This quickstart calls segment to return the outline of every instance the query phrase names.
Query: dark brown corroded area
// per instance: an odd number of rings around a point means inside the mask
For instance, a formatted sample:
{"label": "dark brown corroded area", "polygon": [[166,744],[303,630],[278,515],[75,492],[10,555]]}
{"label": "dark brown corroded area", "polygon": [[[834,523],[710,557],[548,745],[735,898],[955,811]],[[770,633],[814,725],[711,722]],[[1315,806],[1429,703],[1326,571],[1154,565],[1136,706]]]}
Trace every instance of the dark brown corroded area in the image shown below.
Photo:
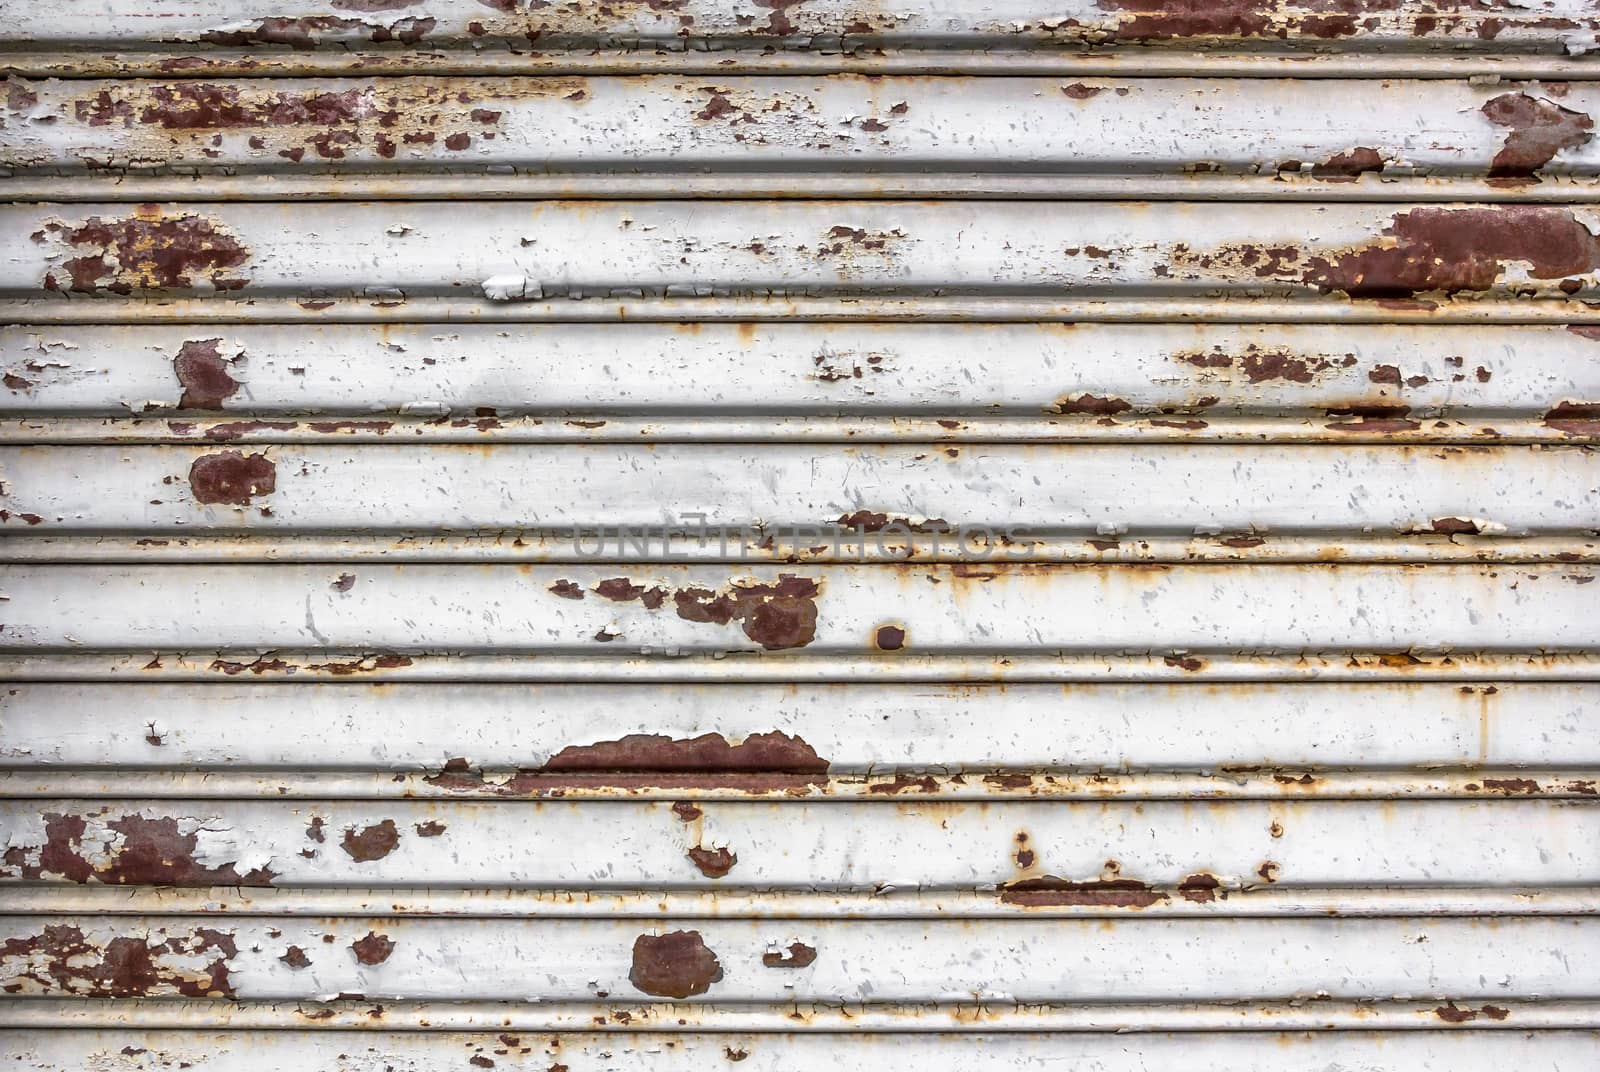
{"label": "dark brown corroded area", "polygon": [[1385,166],[1385,160],[1377,150],[1369,147],[1356,147],[1347,152],[1333,155],[1321,164],[1314,165],[1311,172],[1313,177],[1335,182],[1354,182],[1361,174],[1381,172]]}
{"label": "dark brown corroded area", "polygon": [[702,809],[690,801],[679,801],[674,803],[671,810],[682,821],[688,823],[702,818],[704,813]]}
{"label": "dark brown corroded area", "polygon": [[1008,882],[999,888],[1002,903],[1028,907],[1092,906],[1142,909],[1168,900],[1167,894],[1153,890],[1148,884],[1133,879],[1101,879],[1083,882],[1060,879],[1051,875]]}
{"label": "dark brown corroded area", "polygon": [[104,818],[104,812],[92,816],[45,813],[45,842],[38,846],[11,845],[3,854],[0,874],[32,880],[48,879],[128,885],[221,886],[269,886],[277,875],[268,866],[254,867],[241,874],[235,860],[209,866],[197,861],[198,829],[185,833],[175,817],[151,817],[129,814],[116,818]]}
{"label": "dark brown corroded area", "polygon": [[682,999],[705,993],[723,977],[722,968],[714,952],[707,948],[699,931],[672,931],[658,936],[640,935],[634,943],[629,979],[634,987],[644,993],[656,996]]}
{"label": "dark brown corroded area", "polygon": [[345,852],[353,859],[359,862],[371,862],[386,857],[398,846],[399,835],[395,822],[391,819],[386,819],[378,823],[367,826],[358,831],[354,826],[346,828],[341,844]]}
{"label": "dark brown corroded area", "polygon": [[1449,536],[1464,535],[1477,535],[1481,532],[1479,527],[1474,521],[1453,517],[1430,519],[1430,529],[1435,533]]}
{"label": "dark brown corroded area", "polygon": [[1422,423],[1409,417],[1411,407],[1401,404],[1387,405],[1375,405],[1332,408],[1325,411],[1327,416],[1333,419],[1324,426],[1330,430],[1347,433],[1388,433],[1417,430]]}
{"label": "dark brown corroded area", "polygon": [[710,878],[720,878],[726,876],[738,861],[737,855],[726,848],[709,849],[696,845],[687,850],[686,854],[702,874]]}
{"label": "dark brown corroded area", "polygon": [[261,453],[245,455],[237,451],[223,451],[198,457],[191,466],[188,478],[195,499],[198,503],[247,506],[254,497],[272,494],[276,489],[276,465]]}
{"label": "dark brown corroded area", "polygon": [[1063,398],[1055,404],[1054,411],[1063,415],[1087,415],[1103,417],[1111,417],[1132,409],[1131,404],[1121,398],[1101,397],[1086,393],[1074,398]]}
{"label": "dark brown corroded area", "polygon": [[930,518],[921,522],[914,522],[904,517],[897,517],[881,512],[864,509],[859,509],[854,512],[842,515],[832,522],[840,527],[866,533],[877,533],[891,528],[913,533],[945,533],[957,531],[943,518]]}
{"label": "dark brown corroded area", "polygon": [[886,625],[878,628],[875,633],[874,640],[875,646],[882,651],[898,651],[904,648],[906,640],[906,632],[903,627],[895,625]]}
{"label": "dark brown corroded area", "polygon": [[659,586],[647,588],[634,584],[626,578],[619,577],[601,581],[593,589],[596,594],[608,600],[619,602],[639,601],[646,609],[657,610],[664,604],[668,594],[667,590]]}
{"label": "dark brown corroded area", "polygon": [[548,590],[553,594],[561,598],[572,600],[582,600],[585,596],[584,590],[576,583],[567,579],[558,579],[549,586]]}
{"label": "dark brown corroded area", "polygon": [[310,966],[312,962],[302,947],[291,945],[278,959],[287,965],[292,970],[300,970]]}
{"label": "dark brown corroded area", "polygon": [[[235,997],[227,961],[237,953],[235,935],[208,928],[196,928],[190,937],[172,937],[153,945],[144,937],[116,936],[101,946],[86,938],[78,926],[50,925],[39,934],[0,942],[0,965],[6,969],[8,994],[28,990],[23,981],[31,982],[35,993],[117,998],[174,995],[196,998]],[[167,962],[169,957],[198,958],[214,951],[217,955],[198,968]]]}
{"label": "dark brown corroded area", "polygon": [[[635,788],[736,789],[754,793],[775,792],[800,793],[824,782],[828,765],[803,738],[775,731],[750,735],[736,745],[720,734],[709,733],[693,738],[675,739],[660,735],[633,734],[617,740],[565,747],[539,768],[518,770],[503,782],[492,782],[462,759],[451,759],[440,773],[426,777],[427,784],[459,792],[487,792],[499,796],[554,795],[580,788]],[[697,808],[693,816],[677,811],[685,821],[699,817]]]}
{"label": "dark brown corroded area", "polygon": [[397,944],[386,935],[381,935],[370,931],[366,936],[352,942],[351,949],[360,964],[369,966],[381,964],[387,960]]}
{"label": "dark brown corroded area", "polygon": [[236,290],[249,280],[229,274],[228,270],[242,267],[250,257],[249,251],[219,223],[195,214],[164,216],[158,206],[142,206],[137,214],[121,218],[90,217],[76,227],[51,221],[42,232],[54,235],[78,254],[62,260],[60,270],[67,274],[66,287],[53,269],[47,273],[42,284],[46,290],[92,293],[101,289],[126,296],[136,290],[192,288],[200,278],[219,290]]}
{"label": "dark brown corroded area", "polygon": [[422,838],[431,838],[438,837],[444,834],[447,828],[446,824],[432,820],[414,824],[414,829],[417,835]]}
{"label": "dark brown corroded area", "polygon": [[184,390],[179,403],[181,409],[220,409],[224,401],[236,393],[241,384],[230,376],[228,364],[219,353],[220,338],[185,341],[174,359],[174,374]]}
{"label": "dark brown corroded area", "polygon": [[1468,1023],[1477,1020],[1480,1015],[1491,1020],[1500,1021],[1507,1019],[1510,1011],[1502,1007],[1486,1004],[1476,1010],[1470,1007],[1460,1008],[1452,1001],[1434,1009],[1435,1014],[1439,1019],[1452,1024]]}
{"label": "dark brown corroded area", "polygon": [[782,573],[777,582],[732,586],[719,592],[697,587],[680,589],[673,594],[677,617],[687,621],[725,625],[735,621],[740,623],[746,636],[768,650],[784,650],[806,646],[815,638],[819,586],[816,580]]}
{"label": "dark brown corroded area", "polygon": [[1301,384],[1311,384],[1319,375],[1355,365],[1358,359],[1352,354],[1338,355],[1297,353],[1281,348],[1267,350],[1253,343],[1236,353],[1226,352],[1219,346],[1207,351],[1184,351],[1173,356],[1178,360],[1200,369],[1239,369],[1251,385],[1279,381]]}
{"label": "dark brown corroded area", "polygon": [[1178,886],[1178,892],[1184,899],[1197,904],[1210,903],[1217,899],[1221,884],[1215,876],[1205,872],[1188,875]]}
{"label": "dark brown corroded area", "polygon": [[1507,93],[1494,98],[1482,105],[1481,114],[1495,125],[1509,129],[1504,145],[1492,160],[1489,173],[1491,178],[1530,178],[1563,150],[1586,145],[1592,138],[1593,119],[1588,115],[1521,93]]}
{"label": "dark brown corroded area", "polygon": [[789,944],[784,952],[767,952],[762,955],[762,964],[768,968],[789,969],[797,969],[807,967],[816,960],[818,950],[802,942],[796,941]]}
{"label": "dark brown corroded area", "polygon": [[1499,205],[1468,208],[1418,208],[1396,215],[1384,233],[1394,241],[1362,247],[1339,255],[1310,257],[1303,279],[1306,283],[1364,298],[1403,298],[1430,292],[1484,291],[1494,287],[1509,260],[1525,263],[1532,278],[1548,280],[1583,274],[1600,267],[1600,242],[1567,208],[1532,205]]}
{"label": "dark brown corroded area", "polygon": [[1600,403],[1577,402],[1563,401],[1547,411],[1543,418],[1543,423],[1549,427],[1570,435],[1600,436]]}

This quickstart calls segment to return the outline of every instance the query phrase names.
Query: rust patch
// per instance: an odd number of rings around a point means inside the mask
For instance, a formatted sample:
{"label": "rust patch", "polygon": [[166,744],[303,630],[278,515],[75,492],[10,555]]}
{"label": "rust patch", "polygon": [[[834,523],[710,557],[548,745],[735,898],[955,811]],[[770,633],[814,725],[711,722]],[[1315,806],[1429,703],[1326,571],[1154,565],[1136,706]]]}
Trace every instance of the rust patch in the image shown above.
{"label": "rust patch", "polygon": [[385,819],[379,823],[367,826],[358,832],[354,826],[346,828],[341,844],[345,852],[353,859],[359,862],[369,862],[384,858],[398,846],[399,834],[393,819]]}
{"label": "rust patch", "polygon": [[1202,872],[1189,875],[1178,885],[1178,892],[1184,899],[1197,904],[1210,903],[1217,899],[1217,891],[1221,885],[1216,876]]}
{"label": "rust patch", "polygon": [[1131,404],[1120,398],[1096,396],[1092,394],[1086,393],[1074,398],[1064,398],[1055,403],[1054,412],[1065,415],[1087,415],[1105,417],[1112,417],[1132,409]]}
{"label": "rust patch", "polygon": [[259,45],[287,46],[296,50],[309,50],[318,46],[321,34],[334,41],[345,35],[358,34],[375,44],[396,43],[416,45],[437,26],[434,18],[406,17],[387,24],[345,17],[320,15],[300,17],[265,17],[242,29],[206,31],[200,35],[201,42],[228,47],[251,47]]}
{"label": "rust patch", "polygon": [[1430,520],[1430,527],[1433,532],[1449,536],[1464,535],[1478,535],[1480,531],[1479,526],[1473,521],[1452,517],[1434,519]]}
{"label": "rust patch", "polygon": [[[5,988],[10,993],[22,992],[25,979],[37,993],[58,992],[90,997],[138,997],[172,994],[195,998],[235,997],[227,961],[237,953],[234,934],[198,927],[190,937],[173,937],[152,946],[142,937],[118,936],[99,946],[86,939],[80,929],[71,925],[50,925],[37,935],[0,942],[0,965],[6,965],[12,980]],[[217,955],[193,967],[169,962],[169,958],[202,958],[214,950]]]}
{"label": "rust patch", "polygon": [[228,363],[219,354],[220,338],[185,341],[174,359],[174,373],[184,390],[179,403],[181,409],[220,409],[224,401],[232,396],[241,385],[230,376]]}
{"label": "rust patch", "polygon": [[815,580],[782,573],[777,583],[735,586],[718,593],[702,588],[681,589],[674,593],[675,612],[682,620],[725,625],[733,621],[740,622],[745,635],[768,650],[784,650],[806,646],[814,639],[817,615],[816,598],[820,588]]}
{"label": "rust patch", "polygon": [[1103,87],[1093,87],[1080,83],[1073,83],[1061,87],[1063,94],[1073,100],[1088,100],[1106,91]]}
{"label": "rust patch", "polygon": [[10,846],[4,855],[5,872],[31,881],[54,876],[82,884],[92,880],[107,884],[199,886],[270,886],[277,873],[262,865],[240,874],[236,861],[211,866],[198,862],[198,830],[183,833],[176,817],[149,818],[133,814],[105,820],[103,814],[91,816],[45,813],[45,843],[37,846]]}
{"label": "rust patch", "polygon": [[1547,411],[1543,418],[1543,422],[1546,426],[1563,432],[1570,435],[1600,436],[1600,403],[1578,402],[1563,401]]}
{"label": "rust patch", "polygon": [[1339,407],[1326,410],[1326,416],[1336,418],[1325,425],[1328,429],[1341,432],[1364,433],[1388,433],[1415,430],[1421,427],[1420,422],[1408,417],[1411,408],[1404,404]]}
{"label": "rust patch", "polygon": [[438,837],[445,833],[447,828],[445,824],[432,820],[414,824],[415,833],[422,838],[431,838]]}
{"label": "rust patch", "polygon": [[1506,795],[1529,794],[1536,794],[1540,792],[1541,788],[1538,782],[1531,779],[1522,778],[1490,779],[1485,778],[1482,782],[1484,789]]}
{"label": "rust patch", "polygon": [[636,989],[653,996],[683,999],[708,992],[712,984],[724,978],[717,956],[705,944],[699,931],[670,931],[659,936],[641,935],[634,942],[629,980]]}
{"label": "rust patch", "polygon": [[1130,879],[1102,879],[1082,882],[1066,880],[1051,875],[1008,882],[999,888],[1002,903],[1028,907],[1090,906],[1142,909],[1169,900],[1168,895],[1153,889],[1146,883]]}
{"label": "rust patch", "polygon": [[263,454],[244,455],[237,451],[225,451],[199,457],[192,463],[188,478],[196,503],[247,506],[254,497],[272,494],[276,489],[276,468],[274,463]]}
{"label": "rust patch", "polygon": [[[462,792],[488,792],[500,796],[559,795],[566,790],[597,787],[706,789],[733,788],[753,792],[803,792],[824,782],[828,764],[802,738],[775,731],[750,735],[736,745],[720,734],[709,733],[693,738],[675,739],[660,735],[633,734],[619,739],[563,748],[539,768],[519,770],[504,782],[489,782],[480,771],[472,771],[465,759],[451,760],[440,773],[424,779],[430,785]],[[674,808],[685,821],[698,817],[698,808],[692,816]]]}
{"label": "rust patch", "polygon": [[704,876],[711,878],[720,878],[726,876],[737,862],[738,856],[726,848],[708,849],[698,845],[687,850],[686,854]]}
{"label": "rust patch", "polygon": [[1334,182],[1355,182],[1361,174],[1381,172],[1385,166],[1385,160],[1379,152],[1369,147],[1356,147],[1344,153],[1337,154],[1312,168],[1312,176]]}
{"label": "rust patch", "polygon": [[358,962],[364,965],[377,965],[386,961],[394,950],[396,943],[387,936],[370,931],[366,936],[353,942],[351,948]]}
{"label": "rust patch", "polygon": [[882,651],[899,651],[905,646],[906,632],[904,628],[896,625],[886,625],[878,628],[875,633],[874,641],[877,648]]}
{"label": "rust patch", "polygon": [[[249,280],[228,275],[227,270],[239,268],[249,260],[250,252],[220,223],[195,214],[165,216],[153,205],[134,215],[122,218],[91,217],[75,227],[52,221],[43,228],[78,253],[61,261],[61,268],[69,277],[71,291],[85,293],[105,290],[126,296],[136,290],[190,288],[203,278],[218,290],[237,290]],[[53,271],[43,281],[47,290],[62,289]]]}
{"label": "rust patch", "polygon": [[1184,655],[1169,655],[1163,657],[1163,662],[1166,666],[1190,672],[1194,672],[1204,669],[1203,661],[1195,657]]}
{"label": "rust patch", "polygon": [[1459,1007],[1451,1001],[1434,1009],[1435,1014],[1440,1020],[1453,1024],[1468,1023],[1476,1020],[1480,1015],[1495,1021],[1504,1021],[1509,1015],[1509,1010],[1502,1007],[1486,1004],[1479,1009],[1465,1008]]}
{"label": "rust patch", "polygon": [[1376,244],[1331,257],[1311,257],[1303,279],[1327,291],[1340,290],[1353,297],[1404,298],[1428,292],[1486,291],[1494,286],[1508,261],[1523,262],[1535,279],[1559,279],[1600,268],[1600,241],[1567,209],[1532,205],[1499,205],[1462,209],[1420,208],[1396,215],[1384,234],[1393,238],[1392,243]]}
{"label": "rust patch", "polygon": [[1482,115],[1492,123],[1509,130],[1503,146],[1492,160],[1489,172],[1490,178],[1532,178],[1538,170],[1550,162],[1560,151],[1585,145],[1593,139],[1591,116],[1521,93],[1506,93],[1489,100],[1480,109]]}
{"label": "rust patch", "polygon": [[923,793],[933,793],[937,791],[937,784],[934,778],[928,775],[917,776],[901,773],[895,775],[892,781],[872,783],[868,788],[869,793],[876,795],[897,795],[903,792],[913,790]]}
{"label": "rust patch", "polygon": [[573,600],[582,600],[585,593],[581,586],[567,579],[559,579],[547,587],[549,591],[558,597]]}
{"label": "rust patch", "polygon": [[818,950],[802,942],[796,941],[789,944],[784,952],[765,952],[762,957],[762,962],[765,967],[783,969],[797,969],[807,967],[816,960]]}
{"label": "rust patch", "polygon": [[293,970],[300,970],[310,966],[312,962],[301,947],[291,945],[278,959],[286,964]]}

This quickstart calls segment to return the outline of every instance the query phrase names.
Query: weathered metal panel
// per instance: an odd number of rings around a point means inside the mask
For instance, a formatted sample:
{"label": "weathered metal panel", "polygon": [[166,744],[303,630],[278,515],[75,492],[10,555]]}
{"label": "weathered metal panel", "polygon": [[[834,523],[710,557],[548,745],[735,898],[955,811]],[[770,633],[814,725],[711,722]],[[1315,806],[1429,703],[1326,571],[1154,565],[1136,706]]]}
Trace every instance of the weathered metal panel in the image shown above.
{"label": "weathered metal panel", "polygon": [[0,1023],[17,1069],[521,1069],[906,1067],[1563,1072],[1592,1065],[1600,1016],[1600,307],[1594,6],[1576,1],[919,1],[897,10],[839,0],[613,3],[189,0],[0,4],[0,765]]}

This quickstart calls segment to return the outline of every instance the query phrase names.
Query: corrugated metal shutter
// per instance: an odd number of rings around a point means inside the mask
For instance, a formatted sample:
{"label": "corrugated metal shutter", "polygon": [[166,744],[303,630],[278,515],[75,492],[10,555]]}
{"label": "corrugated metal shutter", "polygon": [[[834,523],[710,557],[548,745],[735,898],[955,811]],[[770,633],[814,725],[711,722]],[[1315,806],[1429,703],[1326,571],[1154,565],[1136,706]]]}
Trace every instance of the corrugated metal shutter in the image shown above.
{"label": "corrugated metal shutter", "polygon": [[841,0],[421,0],[0,2],[4,67],[0,465],[0,1015],[11,1069],[302,1070],[841,1068],[1536,1072],[1600,1068],[1600,675],[1600,157],[1595,7],[1586,0],[911,1],[901,9]]}

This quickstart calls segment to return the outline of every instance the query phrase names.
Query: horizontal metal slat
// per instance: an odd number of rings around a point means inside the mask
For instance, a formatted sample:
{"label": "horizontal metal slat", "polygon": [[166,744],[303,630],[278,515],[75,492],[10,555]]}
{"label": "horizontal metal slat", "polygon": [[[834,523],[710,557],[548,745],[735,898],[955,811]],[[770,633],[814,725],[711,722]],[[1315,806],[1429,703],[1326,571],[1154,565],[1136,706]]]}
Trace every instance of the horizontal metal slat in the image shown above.
{"label": "horizontal metal slat", "polygon": [[1502,1031],[1383,1033],[1354,1031],[1316,1037],[1300,1033],[1170,1034],[1121,1035],[1016,1033],[925,1038],[903,1034],[800,1035],[706,1034],[565,1034],[558,1038],[490,1031],[478,1034],[335,1032],[309,1034],[233,1031],[193,1034],[124,1028],[113,1030],[17,1031],[12,1044],[26,1067],[37,1072],[76,1072],[89,1067],[123,1072],[185,1062],[208,1072],[254,1072],[290,1068],[338,1068],[343,1072],[439,1072],[474,1067],[546,1070],[552,1062],[582,1072],[625,1066],[662,1072],[695,1072],[736,1060],[745,1072],[783,1072],[843,1065],[942,1072],[992,1072],[1072,1066],[1103,1072],[1139,1072],[1191,1063],[1243,1072],[1326,1072],[1330,1068],[1359,1068],[1367,1072],[1495,1072],[1511,1066],[1523,1072],[1571,1072],[1600,1042],[1600,1033]]}
{"label": "horizontal metal slat", "polygon": [[[647,651],[655,662],[671,663],[673,654],[798,650],[838,657],[877,650],[891,663],[899,652],[940,656],[1117,652],[1336,652],[1473,650],[1532,653],[1578,651],[1600,642],[1593,569],[1587,566],[1066,566],[985,562],[943,566],[703,567],[489,566],[364,566],[354,572],[331,566],[0,567],[0,593],[8,597],[0,645],[7,653],[308,648],[366,650],[378,664],[402,661],[406,650],[618,657]],[[569,596],[620,576],[630,587],[623,599]]]}
{"label": "horizontal metal slat", "polygon": [[[403,309],[408,298],[469,302],[562,296],[564,305],[583,306],[583,298],[619,301],[780,295],[1033,298],[1069,291],[1085,299],[1281,299],[1313,309],[1341,307],[1334,294],[1425,310],[1439,306],[1416,298],[1538,299],[1554,309],[1580,308],[1600,266],[1600,220],[1587,208],[1526,205],[1374,205],[1058,204],[1048,213],[1020,202],[607,202],[564,202],[12,206],[0,209],[0,232],[14,237],[0,260],[0,295],[12,300],[95,295],[124,318],[139,312],[123,295],[204,293],[210,300],[362,296]],[[73,317],[86,316],[88,303],[73,302]]]}
{"label": "horizontal metal slat", "polygon": [[1192,684],[1052,685],[467,685],[283,685],[233,682],[219,684],[12,684],[0,693],[0,767],[49,782],[64,767],[111,773],[188,769],[214,777],[223,770],[437,772],[452,757],[495,772],[538,767],[562,750],[639,733],[681,743],[710,734],[732,743],[773,732],[802,740],[832,773],[920,771],[1057,771],[1208,770],[1232,766],[1235,778],[1257,768],[1397,770],[1407,768],[1600,767],[1600,686],[1582,683]]}
{"label": "horizontal metal slat", "polygon": [[[602,1010],[600,992],[624,1003],[648,998],[773,1004],[985,1001],[990,1003],[1248,1001],[1326,995],[1334,999],[1404,998],[1489,1004],[1509,1014],[1498,1002],[1534,992],[1549,1000],[1592,998],[1596,981],[1591,966],[1600,951],[1600,921],[1578,918],[1347,920],[1253,919],[991,920],[976,928],[933,921],[701,921],[676,927],[644,921],[297,918],[215,920],[200,916],[151,918],[11,917],[0,920],[0,985],[23,997],[179,997],[260,1000],[326,1000],[345,993],[374,1000],[586,1002]],[[130,980],[108,965],[138,965]],[[310,963],[299,969],[290,948],[298,948]]]}
{"label": "horizontal metal slat", "polygon": [[1333,346],[1324,326],[1101,324],[618,324],[600,325],[289,325],[0,327],[0,437],[19,442],[416,440],[421,441],[759,439],[1230,439],[1588,441],[1600,428],[1586,413],[1600,398],[1600,349],[1587,328],[1348,325]]}
{"label": "horizontal metal slat", "polygon": [[803,4],[677,2],[668,4],[473,5],[427,2],[346,3],[339,15],[288,16],[271,0],[183,0],[165,5],[158,20],[134,0],[113,0],[90,10],[41,11],[17,0],[7,0],[2,41],[10,45],[148,48],[170,53],[186,43],[267,51],[324,47],[359,52],[372,46],[421,49],[519,46],[523,52],[610,44],[681,49],[706,42],[757,47],[833,46],[842,36],[870,44],[941,46],[1083,46],[1106,44],[1248,44],[1259,47],[1397,48],[1411,51],[1466,48],[1512,51],[1593,47],[1594,11],[1579,0],[1537,0],[1531,3],[1446,4],[1411,1],[1340,5],[1292,0],[1215,10],[1187,3],[1122,0],[1044,4],[1031,0],[986,0],[978,4],[928,0],[894,11],[852,0],[813,0]]}
{"label": "horizontal metal slat", "polygon": [[[851,189],[895,189],[896,176],[947,172],[960,178],[926,185],[929,193],[981,190],[1000,172],[1018,193],[1079,195],[1086,189],[1123,199],[1185,188],[1144,179],[1189,175],[1191,197],[1253,189],[1260,196],[1372,197],[1381,177],[1391,200],[1412,189],[1431,199],[1513,195],[1533,177],[1593,177],[1600,169],[1600,150],[1589,133],[1600,92],[1583,83],[1475,85],[1464,81],[1332,81],[1203,79],[807,78],[645,76],[639,78],[148,81],[11,81],[4,189],[14,198],[85,198],[97,187],[114,200],[196,199],[194,176],[214,176],[204,187],[215,199],[268,196],[270,175],[312,190],[315,173],[326,196],[401,197],[420,180],[462,197],[515,171],[582,197],[587,186],[624,189],[655,171],[703,192],[718,171],[730,196],[826,191],[817,175]],[[1495,179],[1452,195],[1450,180]],[[140,180],[161,174],[182,176],[163,185]]]}
{"label": "horizontal metal slat", "polygon": [[1320,534],[1327,544],[1355,542],[1368,535],[1574,536],[1600,528],[1600,456],[1582,448],[1492,447],[1283,446],[1267,452],[1252,446],[929,446],[505,445],[422,446],[94,447],[0,447],[0,525],[40,535],[103,532],[168,536],[194,531],[407,533],[524,531],[548,536],[544,556],[585,562],[626,543],[618,528],[665,549],[639,554],[672,557],[666,534],[689,556],[743,556],[742,546],[770,534],[812,558],[851,559],[907,553],[934,559],[1033,557],[1035,542],[1085,544],[1205,534],[1248,547],[1277,536]]}
{"label": "horizontal metal slat", "polygon": [[[1498,886],[1518,888],[1588,886],[1600,912],[1600,803],[1565,801],[926,802],[899,802],[627,802],[298,802],[70,800],[0,803],[0,828],[5,830],[0,880],[182,886],[537,888],[570,891],[757,889],[766,891],[985,890],[995,909],[1076,906],[1134,914],[1179,903],[1218,904],[1240,888],[1414,887],[1418,890],[1470,886],[1491,875]],[[673,775],[572,775],[575,784],[673,784]],[[780,788],[818,782],[816,774],[767,772],[756,783]],[[675,777],[692,788],[718,777],[697,769]]]}

